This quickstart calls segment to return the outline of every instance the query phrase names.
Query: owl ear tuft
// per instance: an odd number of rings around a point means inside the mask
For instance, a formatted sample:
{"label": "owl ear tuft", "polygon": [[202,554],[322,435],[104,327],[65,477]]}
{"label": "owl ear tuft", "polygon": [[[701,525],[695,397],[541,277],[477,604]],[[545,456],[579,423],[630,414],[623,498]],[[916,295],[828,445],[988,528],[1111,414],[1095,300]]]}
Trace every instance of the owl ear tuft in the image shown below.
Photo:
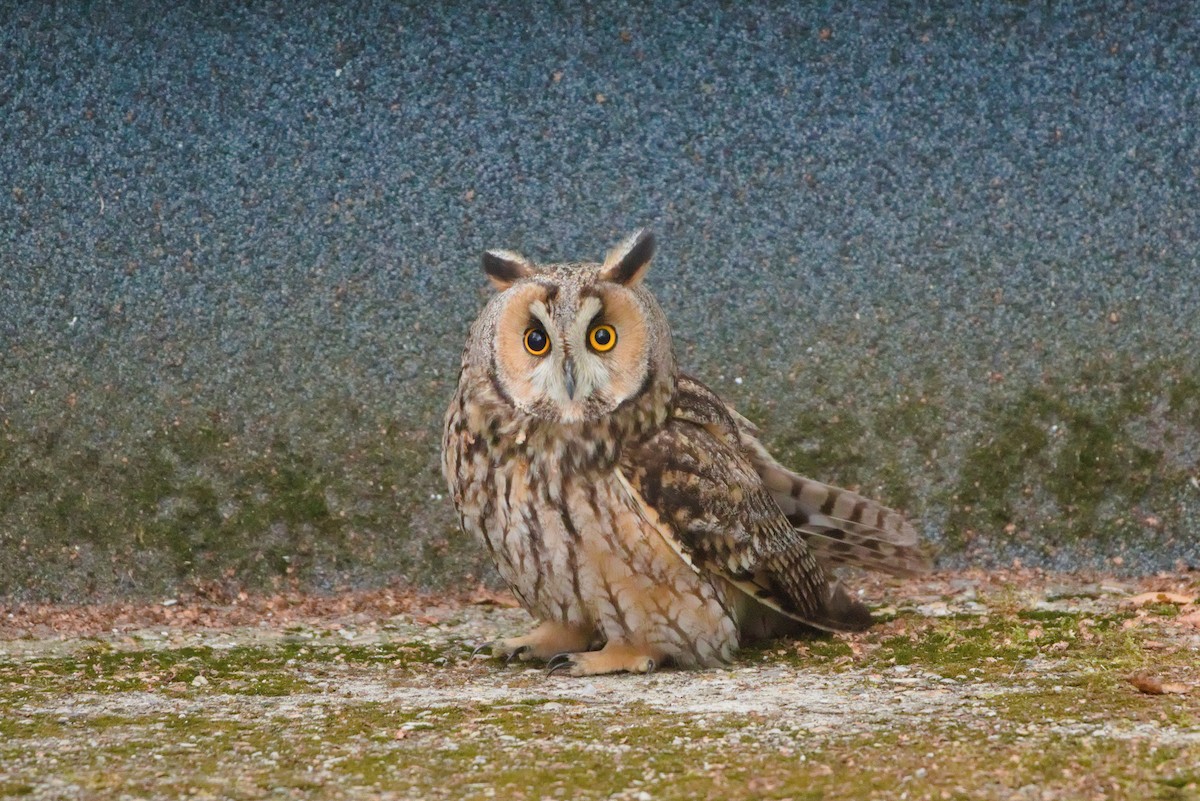
{"label": "owl ear tuft", "polygon": [[632,287],[642,280],[653,256],[655,248],[655,240],[653,234],[647,229],[641,229],[629,237],[616,247],[609,251],[601,269],[599,278]]}
{"label": "owl ear tuft", "polygon": [[520,279],[532,276],[535,271],[533,265],[521,255],[508,251],[498,250],[484,252],[482,259],[483,269],[494,286],[500,291],[504,291]]}

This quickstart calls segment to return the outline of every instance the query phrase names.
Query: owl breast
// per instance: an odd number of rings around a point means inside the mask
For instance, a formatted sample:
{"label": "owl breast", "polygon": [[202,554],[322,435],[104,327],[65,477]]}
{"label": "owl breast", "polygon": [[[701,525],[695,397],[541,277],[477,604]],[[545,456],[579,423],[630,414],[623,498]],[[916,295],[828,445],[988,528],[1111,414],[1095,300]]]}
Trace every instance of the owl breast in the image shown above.
{"label": "owl breast", "polygon": [[729,660],[738,644],[730,587],[724,582],[694,569],[659,533],[657,515],[623,479],[615,464],[615,453],[600,443],[613,441],[606,431],[549,432],[524,429],[506,435],[480,419],[475,426],[460,403],[451,406],[446,433],[444,469],[454,492],[462,526],[486,547],[498,570],[524,607],[535,617],[590,631],[597,645],[611,639],[653,646],[682,666],[710,666]]}

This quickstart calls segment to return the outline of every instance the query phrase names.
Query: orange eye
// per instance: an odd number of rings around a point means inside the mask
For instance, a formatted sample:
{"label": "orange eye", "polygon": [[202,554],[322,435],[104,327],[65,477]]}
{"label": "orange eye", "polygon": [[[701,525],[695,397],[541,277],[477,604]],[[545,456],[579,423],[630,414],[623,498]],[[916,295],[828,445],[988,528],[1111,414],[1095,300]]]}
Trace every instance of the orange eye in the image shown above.
{"label": "orange eye", "polygon": [[550,348],[550,341],[548,336],[544,330],[532,327],[526,330],[524,337],[524,344],[526,349],[531,355],[538,356],[543,356],[549,352]]}
{"label": "orange eye", "polygon": [[615,346],[617,339],[615,328],[612,325],[602,324],[591,329],[588,339],[590,346],[596,351],[601,353],[609,351]]}

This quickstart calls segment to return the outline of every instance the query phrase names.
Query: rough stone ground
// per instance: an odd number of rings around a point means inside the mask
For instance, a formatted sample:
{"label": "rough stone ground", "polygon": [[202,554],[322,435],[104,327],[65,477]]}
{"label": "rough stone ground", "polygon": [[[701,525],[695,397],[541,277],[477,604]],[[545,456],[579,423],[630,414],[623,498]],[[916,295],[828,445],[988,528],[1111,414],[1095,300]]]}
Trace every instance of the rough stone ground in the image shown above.
{"label": "rough stone ground", "polygon": [[1193,572],[1132,579],[1017,571],[941,574],[921,582],[868,584],[864,590],[882,623],[863,635],[773,643],[744,651],[733,666],[713,670],[575,679],[469,654],[472,643],[525,628],[527,619],[508,597],[481,588],[452,597],[383,592],[331,596],[191,597],[150,605],[0,607],[0,798],[613,798],[617,799],[752,798],[1192,799],[1200,797],[1200,577]]}

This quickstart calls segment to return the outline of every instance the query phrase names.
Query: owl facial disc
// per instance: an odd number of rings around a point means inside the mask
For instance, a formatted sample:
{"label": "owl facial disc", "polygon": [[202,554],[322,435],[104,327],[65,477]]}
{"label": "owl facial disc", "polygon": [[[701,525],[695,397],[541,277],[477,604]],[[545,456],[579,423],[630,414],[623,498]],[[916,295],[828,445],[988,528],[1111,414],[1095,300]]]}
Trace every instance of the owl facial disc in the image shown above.
{"label": "owl facial disc", "polygon": [[654,241],[650,233],[642,230],[613,249],[602,263],[573,263],[538,265],[511,251],[489,251],[483,258],[484,271],[499,291],[479,320],[479,355],[501,400],[521,414],[557,425],[604,420],[652,386],[670,382],[675,368],[668,326],[659,304],[641,283],[653,255]]}

